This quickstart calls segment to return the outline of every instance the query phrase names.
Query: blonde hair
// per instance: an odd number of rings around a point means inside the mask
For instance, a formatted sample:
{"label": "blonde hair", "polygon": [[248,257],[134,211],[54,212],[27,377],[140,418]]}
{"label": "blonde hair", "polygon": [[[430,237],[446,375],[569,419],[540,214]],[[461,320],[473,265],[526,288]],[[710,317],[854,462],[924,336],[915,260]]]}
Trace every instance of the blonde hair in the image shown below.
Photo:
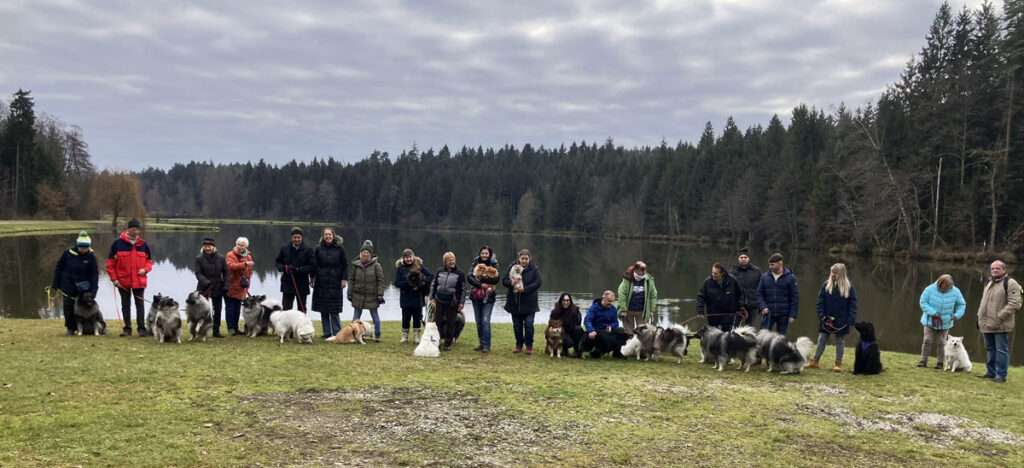
{"label": "blonde hair", "polygon": [[950,274],[943,274],[937,279],[936,284],[937,288],[942,292],[946,292],[952,289],[955,284],[953,278]]}
{"label": "blonde hair", "polygon": [[442,259],[443,267],[447,267],[448,259],[450,258],[457,261],[456,255],[453,252],[449,251],[443,254]]}
{"label": "blonde hair", "polygon": [[842,298],[849,298],[850,292],[852,286],[848,276],[846,266],[842,263],[836,263],[830,267],[830,273],[835,273],[836,278],[834,281],[831,274],[830,274],[826,282],[825,288],[827,292],[832,293],[837,287]]}

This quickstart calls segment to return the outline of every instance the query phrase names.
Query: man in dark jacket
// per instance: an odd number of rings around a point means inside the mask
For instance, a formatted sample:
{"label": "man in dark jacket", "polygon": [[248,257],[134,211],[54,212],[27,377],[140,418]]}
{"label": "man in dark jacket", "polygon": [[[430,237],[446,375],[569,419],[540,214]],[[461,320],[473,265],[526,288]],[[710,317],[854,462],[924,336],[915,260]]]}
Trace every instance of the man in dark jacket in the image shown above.
{"label": "man in dark jacket", "polygon": [[752,325],[755,314],[758,309],[757,292],[762,273],[758,267],[750,262],[749,251],[745,248],[739,251],[738,259],[738,263],[731,268],[730,275],[736,280],[743,292],[743,296],[740,302],[740,306],[746,315],[743,321],[743,325]]}
{"label": "man in dark jacket", "polygon": [[[98,263],[91,246],[91,239],[85,231],[81,231],[74,246],[63,253],[56,266],[51,287],[52,291],[59,291],[63,297],[62,303],[67,336],[73,336],[77,330],[77,323],[74,313],[75,301],[81,293],[88,292],[95,295],[98,290]],[[92,330],[83,329],[83,333],[92,333]],[[100,333],[105,333],[105,324]]]}
{"label": "man in dark jacket", "polygon": [[795,320],[798,314],[799,298],[799,288],[796,276],[789,269],[784,267],[782,254],[776,253],[769,258],[769,271],[762,275],[758,287],[758,298],[759,308],[762,318],[761,329],[774,329],[782,335],[787,332],[789,324]]}
{"label": "man in dark jacket", "polygon": [[315,267],[313,250],[303,244],[304,237],[302,229],[294,226],[291,231],[291,242],[287,245],[282,247],[275,261],[277,269],[281,274],[281,280],[282,304],[285,310],[291,310],[297,298],[298,302],[298,309],[306,313],[308,304],[307,300],[310,290],[310,275],[315,272]]}
{"label": "man in dark jacket", "polygon": [[194,273],[197,280],[196,290],[207,298],[211,300],[214,312],[213,317],[213,337],[221,338],[220,327],[222,309],[224,297],[226,293],[228,271],[225,257],[217,252],[214,238],[203,238],[201,252],[194,260]]}
{"label": "man in dark jacket", "polygon": [[733,326],[742,322],[742,315],[736,314],[744,298],[743,292],[735,278],[726,273],[723,266],[716,262],[712,267],[712,274],[707,278],[698,294],[696,308],[698,315],[706,316],[707,323],[724,331],[732,330]]}

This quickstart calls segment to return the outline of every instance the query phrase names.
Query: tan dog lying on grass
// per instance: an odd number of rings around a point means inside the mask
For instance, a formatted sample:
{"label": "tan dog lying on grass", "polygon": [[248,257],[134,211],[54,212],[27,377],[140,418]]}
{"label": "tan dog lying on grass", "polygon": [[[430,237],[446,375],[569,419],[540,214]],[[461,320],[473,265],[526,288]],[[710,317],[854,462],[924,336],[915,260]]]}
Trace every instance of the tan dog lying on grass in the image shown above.
{"label": "tan dog lying on grass", "polygon": [[342,344],[353,343],[366,344],[363,338],[363,336],[368,330],[366,323],[360,320],[353,320],[339,331],[340,332],[334,336],[327,339],[326,341]]}

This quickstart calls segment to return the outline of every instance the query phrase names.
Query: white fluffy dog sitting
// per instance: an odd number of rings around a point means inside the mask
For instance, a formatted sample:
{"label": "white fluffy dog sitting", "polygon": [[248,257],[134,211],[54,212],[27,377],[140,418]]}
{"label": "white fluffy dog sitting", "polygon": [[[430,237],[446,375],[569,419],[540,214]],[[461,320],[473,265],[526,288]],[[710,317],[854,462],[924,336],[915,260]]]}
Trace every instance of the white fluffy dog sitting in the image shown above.
{"label": "white fluffy dog sitting", "polygon": [[440,351],[439,347],[441,339],[437,326],[435,322],[428,322],[425,327],[420,342],[414,350],[414,356],[421,357],[440,357]]}
{"label": "white fluffy dog sitting", "polygon": [[955,373],[958,369],[966,372],[970,372],[973,366],[967,351],[963,344],[963,337],[959,337],[949,336],[944,349],[945,359],[945,370]]}
{"label": "white fluffy dog sitting", "polygon": [[288,337],[295,339],[298,343],[312,344],[313,340],[314,328],[312,322],[305,313],[298,310],[289,310],[287,311],[275,311],[271,313],[270,320],[275,331],[280,337],[280,342],[282,345]]}

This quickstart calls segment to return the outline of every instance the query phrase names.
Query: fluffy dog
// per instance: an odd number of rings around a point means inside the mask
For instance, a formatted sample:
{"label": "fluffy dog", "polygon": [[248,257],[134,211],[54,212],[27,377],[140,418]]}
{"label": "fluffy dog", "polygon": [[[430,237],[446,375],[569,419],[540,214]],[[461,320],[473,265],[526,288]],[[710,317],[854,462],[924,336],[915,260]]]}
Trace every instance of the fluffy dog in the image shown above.
{"label": "fluffy dog", "polygon": [[[479,263],[474,267],[473,274],[476,278],[482,282],[487,282],[491,284],[496,284],[499,276],[498,270],[494,267],[483,263]],[[521,278],[521,269],[520,267],[519,274]],[[483,281],[488,280],[490,281]]]}
{"label": "fluffy dog", "polygon": [[177,301],[170,297],[157,295],[154,300],[150,310],[153,321],[151,330],[155,339],[159,343],[172,342],[181,343],[182,327],[182,322]]}
{"label": "fluffy dog", "polygon": [[366,323],[360,320],[353,320],[343,327],[338,334],[327,339],[327,341],[341,344],[354,343],[365,344],[364,335],[367,331],[371,329]]}
{"label": "fluffy dog", "polygon": [[522,274],[524,269],[521,265],[517,264],[511,267],[509,273],[510,284],[511,283],[514,290],[523,287],[523,279]]}
{"label": "fluffy dog", "polygon": [[853,374],[873,375],[881,373],[883,370],[880,354],[880,350],[877,340],[873,324],[869,322],[864,321],[855,323],[855,328],[859,332],[860,338],[856,351]]}
{"label": "fluffy dog", "polygon": [[440,345],[441,341],[439,332],[436,323],[432,322],[427,322],[422,336],[420,342],[414,350],[414,356],[421,357],[433,357],[435,358],[440,356]]}
{"label": "fluffy dog", "polygon": [[769,359],[770,349],[773,342],[781,336],[785,342],[785,337],[776,332],[766,329],[759,329],[756,335],[756,346],[757,352],[755,364],[760,364],[764,361],[768,361],[766,370],[770,372],[773,370]]}
{"label": "fluffy dog", "polygon": [[619,352],[621,356],[626,358],[635,357],[640,361],[640,352],[642,345],[639,335],[635,334],[629,338],[621,348]]}
{"label": "fluffy dog", "polygon": [[945,348],[945,370],[955,373],[958,369],[967,372],[971,372],[973,365],[967,351],[963,344],[963,337],[959,337],[949,336]]}
{"label": "fluffy dog", "polygon": [[278,310],[271,313],[270,319],[274,330],[280,337],[280,342],[282,345],[288,337],[295,339],[298,343],[312,344],[313,340],[314,328],[312,322],[305,313],[298,310],[292,310],[284,311]]}
{"label": "fluffy dog", "polygon": [[637,326],[634,330],[634,334],[619,351],[625,357],[631,357],[635,356],[638,360],[648,360],[655,355],[657,338],[661,329],[645,323]]}
{"label": "fluffy dog", "polygon": [[744,369],[748,372],[756,357],[756,332],[752,327],[746,326],[735,329],[728,332],[723,332],[715,327],[704,326],[698,333],[702,342],[702,350],[705,360],[710,360],[716,363],[715,368],[723,372],[730,359],[737,359],[739,363],[738,369]]}
{"label": "fluffy dog", "polygon": [[787,341],[785,336],[774,333],[766,343],[763,336],[758,335],[758,355],[768,363],[766,371],[771,372],[777,370],[782,374],[799,374],[806,366],[814,346],[813,342],[808,337],[799,337],[795,343]]}
{"label": "fluffy dog", "polygon": [[668,353],[677,357],[677,362],[682,363],[683,356],[687,356],[689,341],[694,335],[690,331],[688,327],[681,325],[672,325],[662,331],[657,337],[656,342],[656,353]]}
{"label": "fluffy dog", "polygon": [[189,342],[200,338],[205,342],[209,333],[212,328],[212,314],[213,306],[210,300],[197,291],[192,291],[188,296],[186,300],[186,316],[188,321],[190,334]]}
{"label": "fluffy dog", "polygon": [[546,344],[545,345],[545,353],[553,358],[562,358],[563,333],[564,331],[562,320],[550,320],[545,331]]}
{"label": "fluffy dog", "polygon": [[95,299],[94,293],[90,292],[82,292],[75,301],[74,312],[77,324],[77,331],[78,335],[92,334],[99,336],[105,334],[105,326],[99,306]]}
{"label": "fluffy dog", "polygon": [[244,321],[244,331],[247,336],[252,337],[268,334],[271,330],[270,315],[275,311],[283,310],[281,304],[271,299],[267,299],[265,295],[252,295],[242,301],[242,313]]}

